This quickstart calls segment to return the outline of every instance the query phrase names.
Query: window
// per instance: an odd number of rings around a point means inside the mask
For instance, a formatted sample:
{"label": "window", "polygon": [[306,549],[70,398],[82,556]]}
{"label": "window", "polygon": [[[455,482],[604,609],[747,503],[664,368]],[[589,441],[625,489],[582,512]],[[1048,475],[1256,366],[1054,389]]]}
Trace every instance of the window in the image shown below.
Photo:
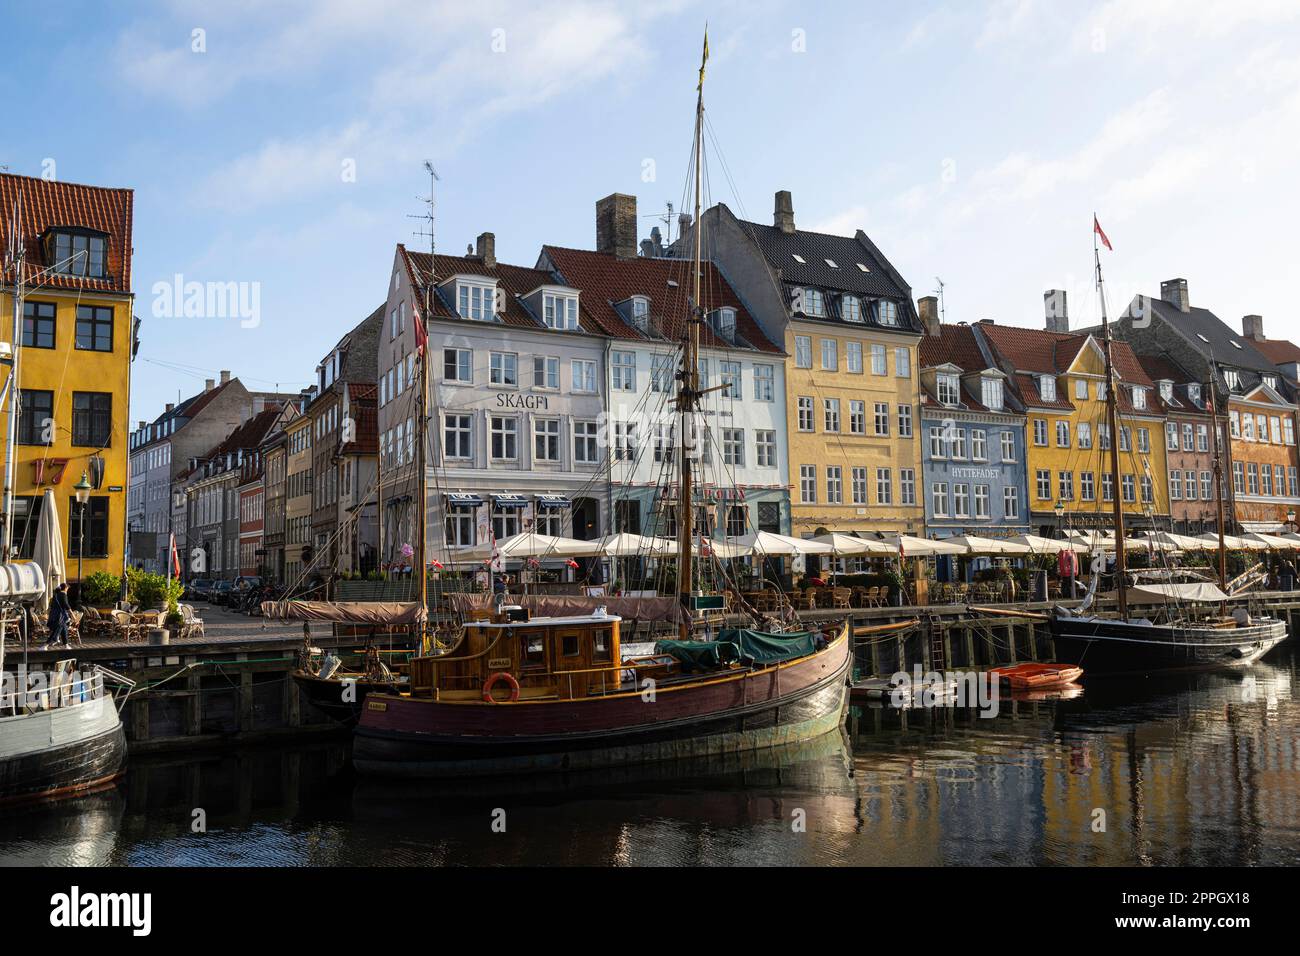
{"label": "window", "polygon": [[745,463],[744,451],[745,447],[744,429],[725,428],[723,432],[723,463],[729,465],[743,467]]}
{"label": "window", "polygon": [[963,518],[969,517],[969,486],[964,484],[953,484],[953,503],[954,517]]}
{"label": "window", "polygon": [[560,461],[560,419],[535,419],[534,424],[534,457],[536,461],[555,462]]}
{"label": "window", "polygon": [[1019,502],[1017,489],[1013,487],[1005,487],[1003,491],[1003,510],[1005,519],[1017,519],[1019,515]]}
{"label": "window", "polygon": [[978,519],[989,519],[990,488],[988,484],[976,484],[973,489],[974,497],[974,517]]}
{"label": "window", "polygon": [[1169,477],[1169,490],[1171,500],[1180,500],[1182,497],[1182,472],[1179,470],[1170,470]]}
{"label": "window", "polygon": [[863,356],[862,343],[857,341],[850,341],[846,343],[847,367],[848,372],[854,374],[861,374],[863,371]]}
{"label": "window", "polygon": [[823,370],[835,371],[838,367],[838,342],[834,339],[821,339],[821,366]]}
{"label": "window", "polygon": [[[555,293],[543,293],[544,321],[548,328],[559,330],[576,330],[578,326],[578,301],[575,296]],[[637,306],[641,304],[648,313],[648,302],[642,299],[634,302],[634,317],[646,314],[637,310]]]}
{"label": "window", "polygon": [[724,398],[742,399],[741,372],[741,364],[737,362],[723,361],[720,365],[720,376],[723,387],[721,393]]}
{"label": "window", "polygon": [[534,389],[558,390],[560,386],[560,362],[558,357],[548,356],[534,356]]}
{"label": "window", "polygon": [[1069,422],[1065,420],[1058,420],[1056,424],[1056,443],[1057,447],[1070,448],[1071,440]]}
{"label": "window", "polygon": [[1046,375],[1039,376],[1039,390],[1041,398],[1046,401],[1056,401],[1056,381],[1054,377]]}
{"label": "window", "polygon": [[842,491],[842,470],[840,466],[828,466],[826,470],[827,491],[826,502],[832,504],[839,504],[843,502]]}
{"label": "window", "polygon": [[1135,409],[1143,411],[1146,407],[1146,388],[1134,387],[1132,390],[1132,402]]}
{"label": "window", "polygon": [[1241,386],[1240,376],[1238,371],[1234,369],[1224,369],[1223,372],[1225,382],[1230,390],[1239,390]]}
{"label": "window", "polygon": [[804,369],[812,369],[811,338],[808,336],[795,336],[795,342],[796,346],[795,353],[796,367]]}
{"label": "window", "polygon": [[1241,495],[1245,493],[1244,468],[1244,464],[1240,461],[1233,461],[1233,474],[1234,494]]}
{"label": "window", "polygon": [[964,459],[967,457],[966,452],[966,433],[964,429],[953,427],[951,431],[950,439],[951,445],[951,457],[955,459]]}
{"label": "window", "polygon": [[736,320],[736,311],[728,306],[717,310],[712,317],[712,324],[714,329],[720,337],[729,342],[735,342]]}
{"label": "window", "polygon": [[596,364],[594,361],[573,359],[571,365],[574,392],[585,393],[595,393],[597,389]]}
{"label": "window", "polygon": [[[1203,470],[1200,475],[1201,499],[1207,501],[1212,499],[1212,472]],[[1294,479],[1292,479],[1291,490],[1291,495],[1295,497],[1295,488]],[[1290,469],[1293,474],[1295,469]]]}
{"label": "window", "polygon": [[1062,471],[1058,473],[1058,495],[1061,501],[1072,501],[1074,498],[1074,477],[1072,471]]}
{"label": "window", "polygon": [[475,544],[475,506],[467,504],[456,504],[447,506],[446,513],[446,535],[449,546],[454,547],[467,547]]}
{"label": "window", "polygon": [[1130,451],[1132,447],[1131,440],[1131,426],[1121,426],[1120,431],[1120,441],[1119,446],[1121,451]]}
{"label": "window", "polygon": [[69,542],[67,554],[70,558],[79,557],[101,558],[108,556],[109,520],[109,498],[105,496],[92,496],[84,506],[84,531],[85,553],[81,552],[82,531],[81,520],[83,512],[83,506],[76,501],[75,497],[69,498],[69,517],[68,534]]}
{"label": "window", "polygon": [[1148,504],[1153,503],[1153,480],[1148,476],[1144,475],[1141,479],[1141,499],[1143,503]]}
{"label": "window", "polygon": [[951,407],[957,405],[959,401],[959,383],[956,374],[944,373],[937,376],[937,384],[938,400],[942,405]]}
{"label": "window", "polygon": [[[1293,497],[1300,496],[1300,485],[1298,485],[1297,466],[1288,466],[1287,472],[1288,480],[1288,496]],[[1208,486],[1208,472],[1203,474],[1203,486]]]}
{"label": "window", "polygon": [[107,237],[79,231],[58,231],[53,234],[47,252],[51,262],[51,270],[58,274],[102,278],[107,276],[106,265]]}
{"label": "window", "polygon": [[1038,500],[1051,500],[1051,470],[1041,469],[1036,470],[1036,492]]}
{"label": "window", "polygon": [[1004,401],[1003,382],[999,379],[984,377],[981,381],[981,402],[987,408],[994,411],[999,411],[1003,409]]}
{"label": "window", "polygon": [[900,496],[902,505],[914,506],[916,502],[916,485],[915,470],[910,468],[902,468],[900,472]]}
{"label": "window", "polygon": [[1270,441],[1276,444],[1282,444],[1282,438],[1280,418],[1275,416],[1269,418],[1270,430]]}
{"label": "window", "polygon": [[892,471],[888,468],[876,468],[876,503],[882,505],[890,505],[893,501]]}
{"label": "window", "polygon": [[1179,447],[1179,429],[1177,424],[1173,422],[1166,422],[1166,446],[1167,450],[1176,451]]}
{"label": "window", "polygon": [[17,443],[27,445],[41,445],[52,444],[55,436],[55,430],[53,416],[53,391],[21,389],[21,395],[19,429]]}
{"label": "window", "polygon": [[1075,398],[1078,400],[1087,400],[1089,393],[1088,384],[1086,379],[1074,379],[1075,391]]}
{"label": "window", "polygon": [[1111,436],[1109,423],[1098,423],[1097,434],[1099,450],[1110,450],[1111,446]]}
{"label": "window", "polygon": [[947,442],[945,438],[943,426],[932,426],[928,427],[929,450],[931,459],[942,459],[947,457]]}
{"label": "window", "polygon": [[912,428],[912,406],[909,404],[900,404],[898,407],[898,431],[899,437],[911,438],[913,433]]}
{"label": "window", "polygon": [[1033,424],[1034,442],[1035,446],[1047,446],[1047,421],[1043,419],[1034,419]]}
{"label": "window", "polygon": [[1010,430],[1004,430],[1000,433],[1001,449],[1001,458],[1002,462],[1015,462],[1015,440],[1014,433]]}
{"label": "window", "polygon": [[973,429],[971,432],[971,458],[975,461],[987,461],[987,432],[982,429]]}
{"label": "window", "polygon": [[654,354],[652,358],[651,379],[652,392],[661,393],[671,392],[675,373],[673,356],[669,354]]}
{"label": "window", "polygon": [[613,351],[611,357],[612,388],[616,391],[635,391],[636,365],[636,356],[634,351]]}
{"label": "window", "polygon": [[458,314],[463,318],[478,320],[486,320],[492,318],[494,314],[494,286],[458,282]]}
{"label": "window", "polygon": [[815,465],[800,465],[800,487],[801,503],[816,503],[816,476]]}
{"label": "window", "polygon": [[1135,501],[1135,487],[1134,476],[1130,474],[1122,475],[1121,482],[1122,493],[1124,502],[1131,503]]}
{"label": "window", "polygon": [[1077,447],[1080,449],[1091,449],[1092,443],[1091,427],[1090,423],[1081,421],[1077,425]]}
{"label": "window", "polygon": [[1296,445],[1295,430],[1294,420],[1288,417],[1283,420],[1283,427],[1284,443],[1287,445]]}
{"label": "window", "polygon": [[932,493],[932,511],[935,516],[944,517],[948,516],[948,485],[942,482],[938,482],[931,485]]}
{"label": "window", "polygon": [[840,431],[840,403],[838,398],[823,399],[824,413],[824,431],[833,433]]}
{"label": "window", "polygon": [[1188,470],[1184,474],[1185,478],[1184,491],[1187,500],[1196,500],[1198,496],[1197,493],[1197,472]]}
{"label": "window", "polygon": [[874,403],[874,434],[877,436],[888,436],[890,425],[889,407],[887,403],[882,402]]}
{"label": "window", "polygon": [[871,345],[871,367],[873,375],[882,376],[887,375],[887,359],[885,346],[881,345]]}
{"label": "window", "polygon": [[576,462],[587,464],[594,464],[598,462],[597,430],[597,423],[593,421],[575,421],[574,426],[574,458]]}
{"label": "window", "polygon": [[513,417],[493,416],[490,419],[491,458],[498,460],[516,460],[518,456],[517,440],[518,436],[518,419]]}
{"label": "window", "polygon": [[770,402],[774,401],[774,366],[765,364],[755,364],[754,369],[754,377],[755,399],[759,401]]}
{"label": "window", "polygon": [[513,507],[506,507],[494,505],[491,512],[493,534],[497,541],[520,533],[520,509]]}
{"label": "window", "polygon": [[1182,425],[1182,449],[1189,452],[1193,450],[1194,444],[1194,429],[1191,423]]}
{"label": "window", "polygon": [[895,347],[895,377],[910,378],[910,351],[905,347]]}
{"label": "window", "polygon": [[1083,501],[1090,502],[1095,500],[1095,485],[1093,472],[1080,472],[1080,496]]}
{"label": "window", "polygon": [[106,447],[111,443],[112,423],[112,393],[73,392],[72,445],[100,448]]}
{"label": "window", "polygon": [[726,526],[726,534],[730,537],[738,537],[747,533],[747,512],[745,507],[741,505],[733,505],[727,509]]}
{"label": "window", "polygon": [[53,349],[56,343],[56,307],[54,303],[29,301],[24,301],[22,346],[29,347]]}
{"label": "window", "polygon": [[824,296],[820,290],[809,288],[803,288],[797,292],[797,298],[801,305],[801,310],[805,315],[821,317],[826,315]]}
{"label": "window", "polygon": [[518,385],[518,358],[517,353],[490,352],[490,376],[489,380],[492,385],[513,387]]}
{"label": "window", "polygon": [[840,306],[841,318],[846,321],[858,323],[863,322],[863,317],[861,305],[861,301],[858,297],[848,294],[843,294],[840,299]]}
{"label": "window", "polygon": [[849,433],[856,435],[865,435],[865,402],[861,400],[849,400]]}
{"label": "window", "polygon": [[636,457],[637,439],[635,423],[625,422],[615,422],[614,427],[614,445],[613,456],[615,460],[634,461]]}
{"label": "window", "polygon": [[1204,425],[1197,425],[1196,436],[1197,451],[1205,452],[1209,450],[1208,439],[1208,426]]}
{"label": "window", "polygon": [[761,430],[756,430],[756,462],[759,467],[776,467],[776,432],[772,430]]}
{"label": "window", "polygon": [[877,301],[876,306],[876,316],[877,320],[880,325],[894,327],[898,325],[897,306],[894,302],[882,299]]}
{"label": "window", "polygon": [[800,396],[797,403],[798,423],[798,430],[802,432],[810,432],[814,431],[813,407],[813,398],[805,396]]}
{"label": "window", "polygon": [[671,422],[661,422],[656,424],[653,456],[655,463],[664,463],[673,461],[675,441],[675,424]]}
{"label": "window", "polygon": [[1139,427],[1137,431],[1138,443],[1138,451],[1141,453],[1149,453],[1151,448],[1149,428],[1144,427]]}
{"label": "window", "polygon": [[867,468],[855,466],[851,470],[851,493],[853,505],[867,505]]}
{"label": "window", "polygon": [[80,305],[77,307],[76,322],[75,347],[80,350],[113,351],[113,313],[112,308]]}

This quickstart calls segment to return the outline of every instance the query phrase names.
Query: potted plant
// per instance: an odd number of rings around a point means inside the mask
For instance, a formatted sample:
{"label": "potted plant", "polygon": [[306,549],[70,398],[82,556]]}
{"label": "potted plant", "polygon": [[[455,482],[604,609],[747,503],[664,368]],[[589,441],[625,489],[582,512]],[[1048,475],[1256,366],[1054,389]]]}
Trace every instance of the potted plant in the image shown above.
{"label": "potted plant", "polygon": [[110,610],[117,600],[120,592],[121,578],[105,571],[97,571],[85,578],[81,583],[81,602],[98,610]]}

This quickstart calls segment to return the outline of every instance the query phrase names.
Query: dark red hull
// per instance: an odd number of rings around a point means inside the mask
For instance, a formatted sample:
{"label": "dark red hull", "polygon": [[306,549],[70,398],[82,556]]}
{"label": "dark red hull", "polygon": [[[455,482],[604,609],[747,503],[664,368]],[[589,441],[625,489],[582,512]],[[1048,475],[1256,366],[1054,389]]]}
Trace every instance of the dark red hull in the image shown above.
{"label": "dark red hull", "polygon": [[369,697],[354,738],[353,763],[360,773],[420,777],[466,776],[598,768],[760,749],[818,736],[840,723],[845,705],[851,646],[846,631],[825,649],[812,656],[758,670],[729,673],[684,685],[662,685],[650,701],[635,692],[586,699],[489,704],[374,694]]}

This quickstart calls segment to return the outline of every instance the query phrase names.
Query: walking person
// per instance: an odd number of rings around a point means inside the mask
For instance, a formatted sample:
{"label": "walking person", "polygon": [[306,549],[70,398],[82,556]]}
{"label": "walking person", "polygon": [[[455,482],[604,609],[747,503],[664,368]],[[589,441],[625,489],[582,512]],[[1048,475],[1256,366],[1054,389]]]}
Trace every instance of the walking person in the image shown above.
{"label": "walking person", "polygon": [[53,647],[68,646],[68,634],[72,611],[68,596],[68,584],[64,582],[59,584],[52,598],[48,614],[47,623],[49,639],[45,647]]}

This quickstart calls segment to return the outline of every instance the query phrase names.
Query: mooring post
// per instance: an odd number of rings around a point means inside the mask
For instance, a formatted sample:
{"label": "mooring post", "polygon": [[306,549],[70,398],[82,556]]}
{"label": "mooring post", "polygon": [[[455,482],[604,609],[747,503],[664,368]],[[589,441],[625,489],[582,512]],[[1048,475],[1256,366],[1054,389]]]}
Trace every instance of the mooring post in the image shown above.
{"label": "mooring post", "polygon": [[1009,623],[1006,628],[1008,647],[1009,663],[1017,663],[1017,655],[1015,635],[1015,627],[1014,623]]}

